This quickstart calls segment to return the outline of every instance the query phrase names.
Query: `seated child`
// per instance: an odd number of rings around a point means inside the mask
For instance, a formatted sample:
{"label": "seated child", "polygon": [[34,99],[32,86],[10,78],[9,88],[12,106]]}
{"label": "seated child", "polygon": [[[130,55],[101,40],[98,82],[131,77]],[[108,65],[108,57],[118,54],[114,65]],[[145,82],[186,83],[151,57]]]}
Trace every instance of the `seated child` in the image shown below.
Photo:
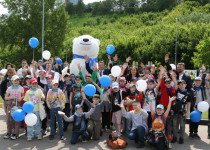
{"label": "seated child", "polygon": [[133,104],[133,111],[127,112],[126,111],[123,104],[118,104],[119,108],[120,106],[122,110],[122,116],[126,118],[127,119],[131,119],[132,121],[132,127],[130,133],[128,133],[128,137],[130,140],[134,140],[138,141],[138,145],[137,148],[143,148],[145,143],[145,138],[144,140],[145,132],[146,134],[148,130],[147,121],[148,115],[147,111],[143,110],[141,107],[140,101],[134,101]]}
{"label": "seated child", "polygon": [[[167,109],[165,113],[164,112],[164,106],[161,104],[157,105],[156,110],[156,112],[154,111],[152,103],[154,96],[155,95],[150,95],[150,102],[149,106],[150,104],[151,116],[153,121],[152,122],[152,128],[155,132],[162,131],[166,128],[165,123],[171,108],[171,104],[175,99],[175,97],[169,97],[169,101]],[[160,150],[164,150],[165,148],[165,137],[159,137],[159,140],[157,145],[157,149]]]}
{"label": "seated child", "polygon": [[75,111],[74,115],[73,115],[70,117],[68,117],[64,114],[60,114],[64,119],[65,121],[69,122],[73,122],[72,137],[70,143],[72,144],[76,144],[77,141],[80,135],[82,136],[82,141],[85,142],[87,142],[85,141],[89,138],[88,131],[87,133],[86,128],[85,119],[90,118],[90,117],[93,113],[95,109],[95,103],[94,101],[92,107],[89,112],[87,112],[83,113],[83,110],[81,105],[77,104],[75,107]]}

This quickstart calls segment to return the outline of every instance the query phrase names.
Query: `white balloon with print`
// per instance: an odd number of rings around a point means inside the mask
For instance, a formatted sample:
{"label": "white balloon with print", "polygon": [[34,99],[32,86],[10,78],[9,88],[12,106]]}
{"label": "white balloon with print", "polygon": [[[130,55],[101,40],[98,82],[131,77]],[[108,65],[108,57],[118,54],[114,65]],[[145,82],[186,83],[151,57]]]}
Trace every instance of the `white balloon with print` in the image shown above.
{"label": "white balloon with print", "polygon": [[43,51],[42,55],[45,60],[49,60],[51,56],[51,54],[48,50],[44,50],[46,51]]}
{"label": "white balloon with print", "polygon": [[3,76],[5,76],[7,72],[7,69],[2,69],[0,72],[0,74],[1,72]]}

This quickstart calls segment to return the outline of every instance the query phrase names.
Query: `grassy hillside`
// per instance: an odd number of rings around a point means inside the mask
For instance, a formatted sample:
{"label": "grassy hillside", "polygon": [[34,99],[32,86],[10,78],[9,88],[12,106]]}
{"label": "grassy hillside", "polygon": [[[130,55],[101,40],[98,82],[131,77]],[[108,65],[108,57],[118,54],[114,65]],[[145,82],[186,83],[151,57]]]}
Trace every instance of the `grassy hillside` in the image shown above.
{"label": "grassy hillside", "polygon": [[163,63],[163,57],[165,53],[170,53],[172,64],[174,61],[176,26],[176,18],[178,18],[177,28],[178,30],[178,61],[182,61],[186,63],[188,69],[194,68],[194,64],[192,60],[193,52],[197,52],[196,47],[203,38],[204,34],[210,35],[210,4],[203,6],[201,6],[193,2],[186,2],[176,7],[171,11],[166,10],[161,12],[147,12],[136,14],[126,14],[114,13],[109,15],[99,16],[94,16],[90,14],[87,14],[83,16],[71,16],[69,21],[68,38],[68,50],[70,55],[72,55],[71,48],[72,50],[72,40],[76,37],[82,35],[87,34],[99,39],[101,43],[100,48],[99,59],[103,59],[106,60],[106,53],[105,49],[107,45],[112,44],[114,45],[116,49],[115,53],[122,54],[124,55],[119,55],[119,59],[123,62],[127,56],[131,56],[135,61],[147,63],[149,61]]}

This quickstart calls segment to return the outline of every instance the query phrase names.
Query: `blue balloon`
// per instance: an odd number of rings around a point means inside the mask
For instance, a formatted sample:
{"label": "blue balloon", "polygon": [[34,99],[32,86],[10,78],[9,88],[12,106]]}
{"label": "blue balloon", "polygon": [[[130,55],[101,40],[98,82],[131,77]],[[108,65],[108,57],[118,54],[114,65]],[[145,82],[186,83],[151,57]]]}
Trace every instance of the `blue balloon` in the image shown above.
{"label": "blue balloon", "polygon": [[23,121],[25,117],[25,112],[23,110],[19,109],[15,111],[14,111],[12,116],[15,121],[18,122]]}
{"label": "blue balloon", "polygon": [[115,49],[116,48],[112,45],[108,45],[106,48],[106,52],[110,55],[114,53]]}
{"label": "blue balloon", "polygon": [[100,79],[100,84],[104,87],[106,88],[110,86],[111,82],[111,80],[109,76],[105,75],[103,75]]}
{"label": "blue balloon", "polygon": [[192,122],[196,122],[195,123],[200,121],[202,116],[201,112],[197,110],[194,111],[190,113],[190,118]]}
{"label": "blue balloon", "polygon": [[29,113],[33,112],[34,108],[34,104],[31,102],[25,102],[23,106],[24,107],[22,107],[24,112]]}
{"label": "blue balloon", "polygon": [[92,96],[96,93],[96,89],[94,85],[90,84],[89,84],[85,86],[84,91],[87,96]]}
{"label": "blue balloon", "polygon": [[33,37],[34,38],[30,38],[29,43],[29,44],[32,48],[36,48],[39,44],[39,42],[37,38]]}
{"label": "blue balloon", "polygon": [[60,65],[61,63],[62,65],[62,60],[60,59],[56,59],[56,63]]}
{"label": "blue balloon", "polygon": [[78,98],[81,97],[81,93],[77,93],[74,95]]}

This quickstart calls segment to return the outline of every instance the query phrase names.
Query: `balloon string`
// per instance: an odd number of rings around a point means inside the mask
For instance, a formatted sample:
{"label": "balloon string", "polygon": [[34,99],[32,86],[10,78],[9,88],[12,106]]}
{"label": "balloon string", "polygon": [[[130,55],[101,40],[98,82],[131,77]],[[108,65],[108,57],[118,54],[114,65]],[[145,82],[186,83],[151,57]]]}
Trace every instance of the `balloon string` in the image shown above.
{"label": "balloon string", "polygon": [[34,60],[34,47],[33,49],[33,62]]}

